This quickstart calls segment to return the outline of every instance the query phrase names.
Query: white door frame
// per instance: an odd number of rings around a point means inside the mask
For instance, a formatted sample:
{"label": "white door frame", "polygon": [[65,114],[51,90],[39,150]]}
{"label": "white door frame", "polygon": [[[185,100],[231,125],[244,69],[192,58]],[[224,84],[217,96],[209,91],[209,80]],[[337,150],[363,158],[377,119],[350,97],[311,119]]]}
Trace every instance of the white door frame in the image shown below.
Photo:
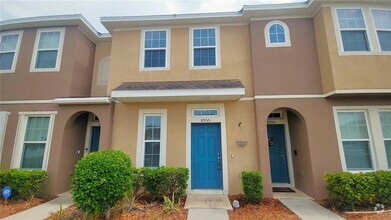
{"label": "white door frame", "polygon": [[[186,166],[189,170],[189,178],[188,183],[187,194],[223,194],[228,195],[228,175],[227,152],[226,130],[225,117],[225,111],[224,104],[188,104],[187,107],[186,137]],[[221,134],[222,166],[222,170],[223,190],[192,190],[191,187],[191,123],[220,123]],[[193,109],[218,109],[218,116],[193,116]]]}
{"label": "white door frame", "polygon": [[[294,188],[295,186],[294,173],[293,165],[293,161],[291,147],[291,143],[289,129],[287,110],[281,110],[277,111],[273,111],[272,113],[280,113],[282,116],[282,118],[268,118],[267,121],[267,125],[282,124],[284,125],[285,146],[286,152],[287,161],[289,176],[290,183],[284,183],[286,184],[280,183],[272,183],[273,188],[274,187],[290,187]],[[269,163],[270,161],[270,155],[269,157]]]}
{"label": "white door frame", "polygon": [[89,113],[88,117],[88,121],[86,131],[85,139],[84,156],[86,156],[90,153],[91,147],[91,143],[92,127],[95,126],[100,126],[99,118],[98,121],[94,120],[94,116],[96,116],[92,113]]}

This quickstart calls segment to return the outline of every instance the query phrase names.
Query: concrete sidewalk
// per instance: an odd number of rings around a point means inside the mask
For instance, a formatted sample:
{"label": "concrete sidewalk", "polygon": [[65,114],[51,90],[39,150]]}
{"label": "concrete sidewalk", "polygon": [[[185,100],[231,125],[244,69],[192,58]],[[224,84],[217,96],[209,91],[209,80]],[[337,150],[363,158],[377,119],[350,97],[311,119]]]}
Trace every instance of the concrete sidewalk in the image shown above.
{"label": "concrete sidewalk", "polygon": [[60,208],[61,205],[63,209],[68,208],[74,204],[70,192],[66,192],[59,195],[58,194],[59,197],[48,202],[44,203],[40,205],[26,210],[7,217],[2,220],[22,220],[26,219],[31,220],[41,220],[47,218],[51,215],[51,213],[57,212]]}
{"label": "concrete sidewalk", "polygon": [[303,220],[315,220],[313,219],[320,220],[342,220],[345,218],[343,218],[331,211],[323,207],[311,200],[305,199],[288,199],[290,198],[285,199],[279,198],[281,199],[277,199],[282,203],[289,209],[293,212]]}

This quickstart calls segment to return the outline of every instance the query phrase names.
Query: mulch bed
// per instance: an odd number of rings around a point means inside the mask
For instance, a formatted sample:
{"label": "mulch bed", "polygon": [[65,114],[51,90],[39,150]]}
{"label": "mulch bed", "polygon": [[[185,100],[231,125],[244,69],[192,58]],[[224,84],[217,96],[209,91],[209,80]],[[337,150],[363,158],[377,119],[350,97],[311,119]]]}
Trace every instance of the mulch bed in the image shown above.
{"label": "mulch bed", "polygon": [[6,205],[4,200],[0,201],[0,218],[4,218],[8,216],[12,215],[25,210],[41,204],[51,199],[47,198],[41,199],[39,198],[32,198],[28,200],[18,200],[14,201],[12,200],[7,202],[7,204]]}
{"label": "mulch bed", "polygon": [[300,218],[292,212],[277,200],[276,199],[268,198],[263,199],[259,205],[247,204],[244,203],[244,195],[236,195],[234,196],[229,196],[231,203],[234,199],[238,200],[240,204],[240,208],[236,209],[228,213],[231,220],[240,219],[240,220],[244,219],[248,220],[263,219],[274,219],[295,220],[299,220]]}
{"label": "mulch bed", "polygon": [[[342,211],[340,211],[334,206],[330,200],[326,199],[324,200],[320,200],[314,201],[321,205],[339,215],[348,220],[390,220],[391,218],[391,212],[377,213],[372,213],[366,214],[362,213],[354,214],[353,213],[349,214]],[[368,210],[371,211],[373,210]]]}

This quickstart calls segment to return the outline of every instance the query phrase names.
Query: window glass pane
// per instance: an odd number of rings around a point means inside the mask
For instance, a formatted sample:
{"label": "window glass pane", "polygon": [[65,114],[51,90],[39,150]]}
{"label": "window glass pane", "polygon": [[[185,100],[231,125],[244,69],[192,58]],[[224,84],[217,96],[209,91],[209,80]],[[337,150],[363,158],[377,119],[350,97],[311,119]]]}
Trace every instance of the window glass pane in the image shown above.
{"label": "window glass pane", "polygon": [[368,170],[372,169],[372,165],[369,147],[369,141],[343,141],[343,145],[345,157],[346,165],[348,170]]}
{"label": "window glass pane", "polygon": [[145,34],[145,42],[144,47],[147,48],[165,48],[166,46],[166,31],[146,31]]}
{"label": "window glass pane", "polygon": [[4,52],[15,51],[16,49],[17,42],[18,40],[19,34],[11,34],[9,35],[4,35],[1,37],[0,48],[0,52]]}
{"label": "window glass pane", "polygon": [[376,29],[387,29],[391,30],[391,11],[389,10],[372,10],[372,13],[375,24]]}
{"label": "window glass pane", "polygon": [[29,117],[28,120],[25,133],[25,141],[46,141],[47,139],[48,128],[49,122],[49,117]]}
{"label": "window glass pane", "polygon": [[58,51],[56,50],[54,51],[38,51],[37,55],[35,68],[55,68],[57,59],[57,55]]}
{"label": "window glass pane", "polygon": [[144,167],[159,167],[160,157],[160,143],[158,142],[146,142],[145,145],[145,150],[144,163]]}
{"label": "window glass pane", "polygon": [[60,31],[55,31],[53,32],[41,32],[39,42],[38,49],[58,49],[61,33]]}
{"label": "window glass pane", "polygon": [[215,29],[213,28],[209,29],[194,29],[193,32],[193,46],[215,46],[216,44],[215,33]]}
{"label": "window glass pane", "polygon": [[145,127],[145,140],[160,140],[161,122],[161,116],[146,116]]}
{"label": "window glass pane", "polygon": [[208,48],[196,49],[195,47],[194,52],[194,66],[214,66],[216,65],[216,61],[215,48]]}
{"label": "window glass pane", "polygon": [[384,138],[390,138],[391,140],[391,111],[387,112],[381,112],[379,113],[381,122],[383,137]]}
{"label": "window glass pane", "polygon": [[341,34],[343,43],[344,51],[369,51],[369,45],[368,47],[366,32],[364,31],[341,31]]}
{"label": "window glass pane", "polygon": [[269,33],[270,43],[285,43],[285,31],[282,25],[277,24],[273,24],[269,29]]}
{"label": "window glass pane", "polygon": [[377,31],[378,36],[382,52],[383,51],[391,51],[391,31]]}
{"label": "window glass pane", "polygon": [[342,139],[369,139],[366,122],[365,119],[365,114],[362,112],[338,112],[338,118],[341,135]]}
{"label": "window glass pane", "polygon": [[391,140],[386,140],[384,141],[386,150],[386,155],[388,163],[388,168],[391,169]]}
{"label": "window glass pane", "polygon": [[341,29],[358,28],[365,28],[364,18],[360,9],[337,9],[337,13],[339,25]]}
{"label": "window glass pane", "polygon": [[22,156],[21,164],[21,168],[28,169],[42,169],[42,166],[45,148],[45,143],[25,143],[24,146],[24,150]]}
{"label": "window glass pane", "polygon": [[8,70],[12,69],[12,66],[15,53],[13,52],[9,52],[11,53],[0,53],[0,70]]}
{"label": "window glass pane", "polygon": [[165,67],[166,50],[146,50],[145,53],[144,67]]}

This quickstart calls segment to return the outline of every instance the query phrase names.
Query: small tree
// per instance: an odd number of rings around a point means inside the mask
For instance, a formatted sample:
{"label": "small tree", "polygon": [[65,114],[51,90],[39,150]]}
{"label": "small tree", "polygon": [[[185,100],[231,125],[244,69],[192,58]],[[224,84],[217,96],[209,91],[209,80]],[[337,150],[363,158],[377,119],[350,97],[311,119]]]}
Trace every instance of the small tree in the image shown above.
{"label": "small tree", "polygon": [[250,172],[248,171],[243,171],[242,174],[242,186],[245,196],[245,198],[246,202],[251,203],[259,203],[262,198],[263,194],[262,176],[261,172],[257,171]]}
{"label": "small tree", "polygon": [[132,190],[132,178],[133,178],[130,158],[121,151],[109,150],[91,153],[76,164],[75,172],[72,181],[72,192],[74,200],[79,209],[90,215],[102,214],[111,208],[116,202],[124,197],[128,191]]}

